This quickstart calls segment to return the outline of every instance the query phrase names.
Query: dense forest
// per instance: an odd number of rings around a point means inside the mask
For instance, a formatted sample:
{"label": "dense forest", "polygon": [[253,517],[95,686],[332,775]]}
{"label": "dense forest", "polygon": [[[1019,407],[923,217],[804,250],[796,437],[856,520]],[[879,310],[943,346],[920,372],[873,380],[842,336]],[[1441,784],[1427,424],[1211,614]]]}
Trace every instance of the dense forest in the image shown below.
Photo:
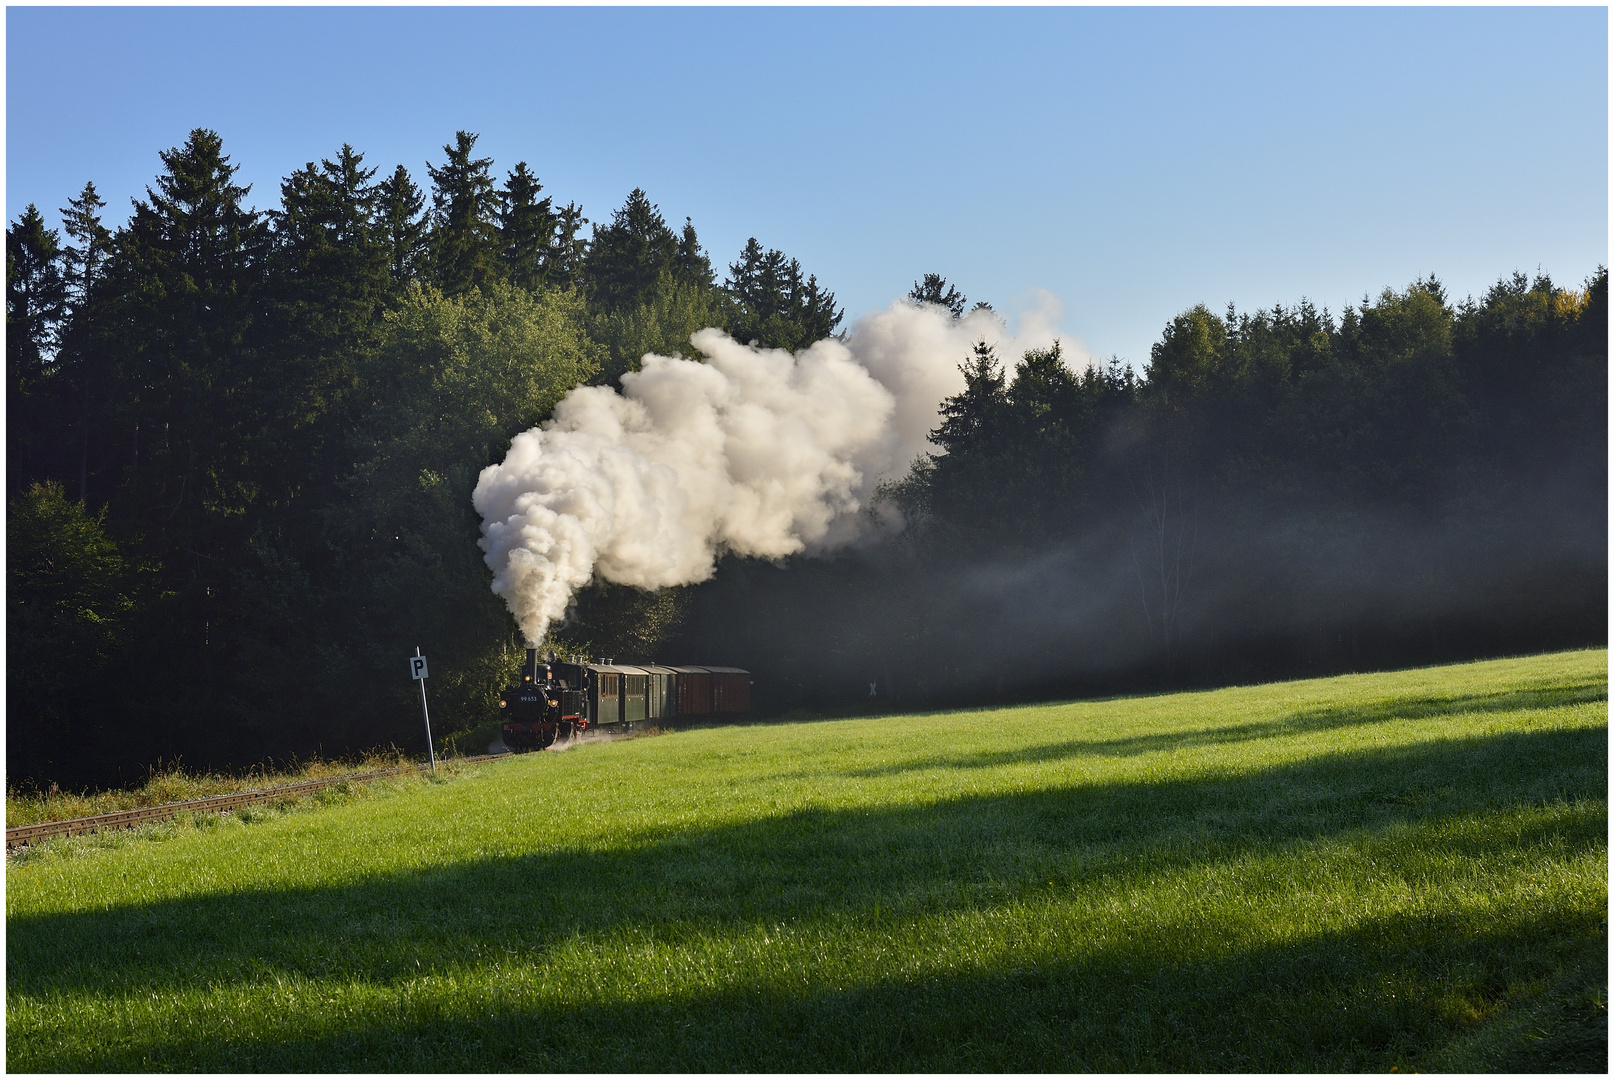
{"label": "dense forest", "polygon": [[[521,643],[484,566],[470,491],[478,474],[578,383],[611,383],[647,352],[690,355],[692,331],[718,325],[741,341],[794,350],[840,330],[837,300],[793,259],[752,239],[719,276],[691,221],[674,227],[639,189],[603,222],[555,202],[525,162],[500,177],[461,131],[420,189],[402,165],[385,174],[348,146],[284,179],[276,209],[254,210],[216,133],[200,130],[161,157],[162,170],[124,223],[108,223],[93,183],[63,209],[58,231],[32,206],[7,226],[8,782],[116,783],[160,759],[219,766],[388,744],[425,750],[404,659],[419,644],[431,658],[434,721],[443,735],[486,723]],[[600,582],[583,591],[555,643],[563,649],[630,660],[725,663],[753,670],[761,710],[864,707],[921,706],[1333,672],[1606,640],[1606,270],[1574,290],[1515,274],[1478,299],[1455,302],[1430,278],[1332,315],[1309,306],[1219,314],[1198,306],[1171,321],[1140,372],[1117,362],[1074,371],[1055,350],[961,356],[967,388],[943,404],[931,454],[877,496],[905,524],[876,543],[831,558],[725,559],[710,582],[651,593]],[[910,297],[962,317],[968,301],[937,274],[923,275]]]}

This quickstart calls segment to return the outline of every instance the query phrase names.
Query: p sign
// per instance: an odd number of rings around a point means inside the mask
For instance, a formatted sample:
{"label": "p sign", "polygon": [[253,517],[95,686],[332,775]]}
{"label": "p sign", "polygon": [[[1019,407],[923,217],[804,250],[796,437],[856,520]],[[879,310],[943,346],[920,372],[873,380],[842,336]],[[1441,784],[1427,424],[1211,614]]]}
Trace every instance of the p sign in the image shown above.
{"label": "p sign", "polygon": [[426,730],[426,738],[433,772],[435,773],[435,750],[431,734],[424,682],[428,676],[426,659],[417,645],[416,654],[409,658],[412,679],[420,682],[420,689],[424,722]]}

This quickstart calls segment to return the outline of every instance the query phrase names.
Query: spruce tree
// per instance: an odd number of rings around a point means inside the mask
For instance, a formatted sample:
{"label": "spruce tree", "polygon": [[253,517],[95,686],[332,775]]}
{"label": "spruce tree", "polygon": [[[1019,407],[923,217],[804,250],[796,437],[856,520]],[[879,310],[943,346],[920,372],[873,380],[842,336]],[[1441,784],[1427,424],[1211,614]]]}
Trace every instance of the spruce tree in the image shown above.
{"label": "spruce tree", "polygon": [[216,132],[197,128],[182,146],[160,154],[165,168],[118,237],[113,274],[120,297],[114,346],[123,382],[111,396],[122,412],[118,426],[137,425],[151,436],[140,445],[138,497],[164,508],[148,538],[160,547],[167,543],[208,556],[213,526],[241,520],[256,485],[247,474],[245,435],[259,430],[255,382],[260,374],[254,354],[268,231],[260,214],[243,205],[250,189],[234,183],[235,171]]}
{"label": "spruce tree", "polygon": [[584,264],[589,252],[589,241],[581,235],[582,226],[592,223],[583,216],[582,208],[574,203],[569,203],[557,212],[557,223],[548,260],[550,283],[558,287],[574,287],[583,285]]}
{"label": "spruce tree", "polygon": [[267,289],[272,323],[260,337],[264,378],[257,382],[258,413],[262,423],[289,452],[264,456],[255,475],[270,497],[283,498],[331,476],[333,467],[325,458],[345,438],[360,359],[374,347],[381,315],[398,291],[392,272],[393,252],[388,224],[379,213],[382,191],[373,181],[376,169],[363,167],[363,155],[344,143],[336,158],[308,164],[282,181],[282,208],[273,214],[275,245]]}
{"label": "spruce tree", "polygon": [[962,317],[968,299],[954,287],[948,284],[942,274],[926,273],[921,281],[917,281],[908,295],[909,299],[922,304],[935,304],[949,311],[954,318]]}
{"label": "spruce tree", "polygon": [[628,310],[643,302],[656,286],[662,274],[676,269],[680,252],[678,237],[670,230],[656,205],[651,203],[643,190],[635,188],[607,226],[596,225],[590,249],[584,264],[584,276],[596,309],[608,311]]}
{"label": "spruce tree", "polygon": [[240,187],[232,181],[238,169],[222,151],[222,139],[210,129],[194,129],[184,146],[159,153],[166,172],[156,179],[157,189],[147,188],[147,202],[136,202],[129,230],[150,270],[178,287],[179,292],[202,297],[243,294],[260,276],[267,232],[262,216],[244,206],[251,187]]}
{"label": "spruce tree", "polygon": [[62,268],[63,255],[56,230],[46,228],[42,217],[33,203],[28,205],[19,219],[8,224],[6,239],[7,265],[7,308],[6,312],[8,489],[11,494],[17,493],[25,479],[33,473],[49,420],[43,383],[52,372],[58,334],[69,292]]}
{"label": "spruce tree", "polygon": [[764,250],[755,237],[751,237],[735,264],[731,264],[724,287],[733,308],[729,328],[736,340],[773,348],[798,349],[832,335],[845,314],[835,307],[835,295],[821,289],[812,274],[804,282],[800,262],[775,249]]}
{"label": "spruce tree", "polygon": [[415,279],[421,274],[426,256],[426,242],[428,222],[422,215],[424,195],[413,181],[406,167],[399,164],[391,175],[377,186],[377,216],[388,246],[390,271],[395,282],[399,284]]}
{"label": "spruce tree", "polygon": [[512,170],[500,195],[499,214],[501,252],[509,280],[514,284],[529,291],[536,291],[549,283],[552,247],[558,222],[549,198],[538,199],[542,185],[523,160]]}
{"label": "spruce tree", "polygon": [[92,414],[102,411],[95,404],[112,381],[112,372],[107,369],[108,351],[103,340],[108,320],[105,282],[114,240],[99,215],[105,206],[91,182],[86,184],[82,193],[61,210],[65,230],[74,242],[64,250],[72,315],[62,327],[60,361],[64,382],[55,402],[65,426],[68,413],[77,437],[77,493],[81,503],[87,499]]}
{"label": "spruce tree", "polygon": [[11,390],[29,386],[38,379],[53,356],[57,330],[63,316],[68,296],[68,284],[63,272],[63,252],[57,230],[47,228],[35,204],[28,204],[20,218],[7,226],[7,348]]}
{"label": "spruce tree", "polygon": [[958,368],[965,377],[966,387],[961,393],[945,400],[939,410],[941,422],[930,434],[930,439],[952,456],[964,458],[972,454],[988,453],[995,449],[1003,432],[1009,402],[1004,371],[991,345],[982,340],[974,346],[973,355]]}
{"label": "spruce tree", "polygon": [[74,242],[64,249],[68,293],[74,309],[83,307],[106,271],[112,245],[112,234],[102,223],[100,215],[106,204],[98,195],[93,182],[87,182],[80,195],[69,201],[69,206],[60,210],[64,230]]}
{"label": "spruce tree", "polygon": [[371,182],[377,170],[363,168],[363,155],[344,143],[335,161],[327,159],[296,171],[282,183],[282,209],[271,215],[275,241],[274,269],[280,282],[279,291],[324,304],[338,299],[362,297],[373,302],[386,290],[390,277],[391,252],[384,224],[377,217],[380,192]]}
{"label": "spruce tree", "polygon": [[700,245],[691,219],[686,217],[675,262],[676,275],[681,281],[702,286],[712,285],[713,273],[710,259]]}
{"label": "spruce tree", "polygon": [[472,158],[478,134],[458,130],[455,144],[443,146],[447,159],[443,166],[426,165],[433,184],[433,207],[430,240],[433,281],[448,295],[457,295],[503,277],[498,255],[500,244],[498,215],[499,201],[491,173],[492,158]]}

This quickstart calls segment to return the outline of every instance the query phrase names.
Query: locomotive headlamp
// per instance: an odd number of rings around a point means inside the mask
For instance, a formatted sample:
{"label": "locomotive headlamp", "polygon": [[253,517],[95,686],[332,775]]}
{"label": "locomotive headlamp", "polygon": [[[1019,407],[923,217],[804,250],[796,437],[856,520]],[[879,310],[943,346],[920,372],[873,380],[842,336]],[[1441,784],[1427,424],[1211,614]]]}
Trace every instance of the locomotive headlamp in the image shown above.
{"label": "locomotive headlamp", "polygon": [[532,680],[532,676],[529,674],[524,676],[524,680],[529,682]]}
{"label": "locomotive headlamp", "polygon": [[499,702],[499,707],[504,709],[507,705],[505,700],[501,699]]}

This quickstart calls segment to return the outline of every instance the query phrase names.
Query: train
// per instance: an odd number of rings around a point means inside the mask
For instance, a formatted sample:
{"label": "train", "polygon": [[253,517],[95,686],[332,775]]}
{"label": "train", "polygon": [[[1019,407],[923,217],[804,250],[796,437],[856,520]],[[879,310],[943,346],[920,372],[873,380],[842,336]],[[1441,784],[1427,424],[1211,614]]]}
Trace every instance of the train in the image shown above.
{"label": "train", "polygon": [[747,670],[731,667],[636,665],[617,665],[608,659],[598,663],[559,662],[552,653],[540,661],[537,648],[528,648],[519,680],[500,692],[502,742],[515,752],[543,749],[592,728],[624,727],[647,721],[702,717],[725,718],[750,712],[752,680]]}

